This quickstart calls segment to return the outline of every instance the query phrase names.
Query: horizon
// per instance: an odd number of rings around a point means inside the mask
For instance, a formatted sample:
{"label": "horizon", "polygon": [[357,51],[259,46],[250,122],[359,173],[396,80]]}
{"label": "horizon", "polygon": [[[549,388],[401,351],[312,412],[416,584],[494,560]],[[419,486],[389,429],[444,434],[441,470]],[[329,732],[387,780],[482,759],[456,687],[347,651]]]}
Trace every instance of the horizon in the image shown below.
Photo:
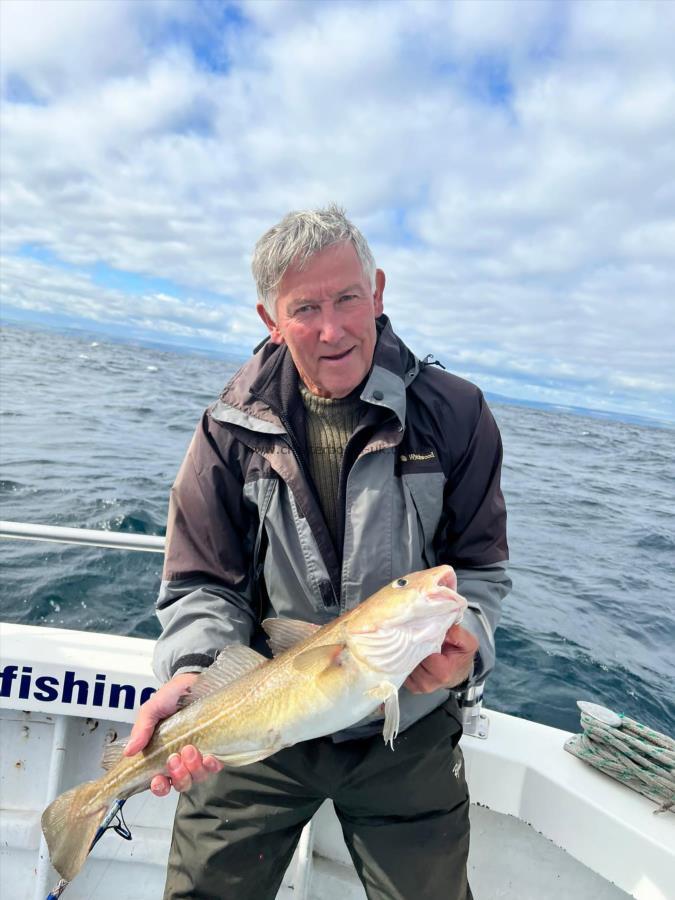
{"label": "horizon", "polygon": [[338,202],[362,231],[387,279],[384,306],[402,340],[491,392],[526,401],[611,411],[661,421],[675,420],[675,190],[671,152],[675,141],[675,5],[652,0],[529,0],[346,0],[257,2],[253,0],[96,0],[4,0],[0,34],[2,303],[8,317],[225,352],[246,352],[261,336],[249,263],[255,241],[288,211]]}
{"label": "horizon", "polygon": [[[33,322],[13,320],[0,315],[0,331],[4,328],[16,328],[23,330],[52,332],[87,342],[91,339],[97,339],[96,343],[124,344],[167,353],[192,356],[243,364],[251,355],[253,348],[248,352],[243,349],[238,353],[231,349],[201,347],[163,341],[150,338],[128,337],[115,335],[86,326],[49,325],[43,322]],[[579,405],[569,405],[509,396],[484,389],[478,384],[489,403],[535,409],[544,412],[560,412],[583,417],[667,429],[675,429],[675,419],[662,419],[639,415],[619,410],[601,409]],[[464,377],[461,372],[448,369],[453,374]],[[260,340],[265,337],[261,330]]]}

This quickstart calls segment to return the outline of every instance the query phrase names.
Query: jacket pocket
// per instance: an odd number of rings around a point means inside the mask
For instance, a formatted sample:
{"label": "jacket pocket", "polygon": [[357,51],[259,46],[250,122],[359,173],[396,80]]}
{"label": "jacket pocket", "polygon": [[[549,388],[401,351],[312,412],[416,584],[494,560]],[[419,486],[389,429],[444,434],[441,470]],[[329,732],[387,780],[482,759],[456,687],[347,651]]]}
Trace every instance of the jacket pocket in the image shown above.
{"label": "jacket pocket", "polygon": [[441,519],[443,490],[445,479],[442,472],[424,473],[415,474],[406,473],[401,476],[405,488],[406,506],[412,505],[412,513],[417,522],[417,526],[420,555],[426,567],[433,567],[436,563],[435,555],[433,549],[433,542]]}

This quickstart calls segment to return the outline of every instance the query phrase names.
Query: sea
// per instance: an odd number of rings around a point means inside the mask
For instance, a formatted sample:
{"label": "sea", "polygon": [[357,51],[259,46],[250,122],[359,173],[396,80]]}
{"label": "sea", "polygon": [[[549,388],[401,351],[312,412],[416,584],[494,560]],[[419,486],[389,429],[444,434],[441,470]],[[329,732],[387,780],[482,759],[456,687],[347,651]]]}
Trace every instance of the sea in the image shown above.
{"label": "sea", "polygon": [[[513,589],[506,601],[496,638],[498,661],[485,686],[486,706],[573,732],[579,730],[578,699],[594,701],[672,735],[675,729],[675,433],[672,427],[625,421],[565,410],[524,407],[499,400],[491,403],[504,443],[503,490],[507,501]],[[112,340],[108,337],[8,325],[0,330],[0,516],[5,520],[155,535],[165,533],[169,490],[203,409],[216,398],[242,360]],[[153,609],[161,575],[161,555],[26,541],[0,540],[2,574],[0,617],[3,621],[154,638],[160,631]]]}

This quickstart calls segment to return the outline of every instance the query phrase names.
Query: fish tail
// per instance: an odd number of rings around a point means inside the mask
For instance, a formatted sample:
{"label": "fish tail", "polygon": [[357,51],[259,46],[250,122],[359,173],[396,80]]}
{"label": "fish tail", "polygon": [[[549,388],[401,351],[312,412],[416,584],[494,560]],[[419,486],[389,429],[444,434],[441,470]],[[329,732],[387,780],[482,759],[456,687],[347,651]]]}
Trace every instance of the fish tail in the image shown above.
{"label": "fish tail", "polygon": [[41,820],[42,830],[46,840],[52,865],[63,879],[70,882],[80,870],[89,852],[92,842],[113,798],[105,796],[101,789],[100,781],[89,781],[65,792],[56,798],[45,810]]}

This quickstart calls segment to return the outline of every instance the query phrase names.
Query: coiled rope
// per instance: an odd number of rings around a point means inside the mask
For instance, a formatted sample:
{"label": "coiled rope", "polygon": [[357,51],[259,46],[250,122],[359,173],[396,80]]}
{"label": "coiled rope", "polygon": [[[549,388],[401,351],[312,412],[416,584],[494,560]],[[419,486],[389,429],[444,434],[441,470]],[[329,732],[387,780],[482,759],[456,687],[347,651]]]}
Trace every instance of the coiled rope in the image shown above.
{"label": "coiled rope", "polygon": [[582,733],[569,738],[563,746],[567,751],[660,805],[655,812],[674,811],[675,799],[675,741],[666,735],[649,728],[633,719],[592,703],[577,701],[581,712]]}

